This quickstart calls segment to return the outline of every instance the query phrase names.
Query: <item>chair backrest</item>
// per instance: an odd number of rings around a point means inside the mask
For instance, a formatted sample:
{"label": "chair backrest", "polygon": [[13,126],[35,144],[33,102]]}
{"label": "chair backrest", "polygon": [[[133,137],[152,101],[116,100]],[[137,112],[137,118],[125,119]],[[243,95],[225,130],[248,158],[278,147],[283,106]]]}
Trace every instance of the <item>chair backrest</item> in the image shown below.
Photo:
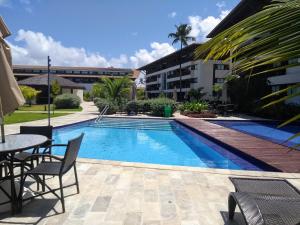
{"label": "chair backrest", "polygon": [[76,161],[80,148],[84,134],[83,132],[81,135],[76,138],[73,139],[68,141],[67,149],[66,150],[63,161],[60,173],[65,173],[73,166]]}
{"label": "chair backrest", "polygon": [[46,136],[49,140],[39,147],[46,147],[50,145],[51,145],[52,142],[51,141],[53,133],[53,127],[51,126],[20,126],[20,134],[34,134]]}

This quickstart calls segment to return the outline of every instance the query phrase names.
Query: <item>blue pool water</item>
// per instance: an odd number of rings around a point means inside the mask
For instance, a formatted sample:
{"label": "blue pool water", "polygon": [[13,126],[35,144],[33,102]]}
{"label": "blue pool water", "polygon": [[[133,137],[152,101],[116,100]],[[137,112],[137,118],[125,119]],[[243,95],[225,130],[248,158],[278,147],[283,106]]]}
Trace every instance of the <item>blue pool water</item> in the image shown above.
{"label": "blue pool water", "polygon": [[[199,135],[173,121],[166,121],[167,124],[157,129],[152,129],[154,124],[151,120],[143,121],[146,125],[144,129],[135,124],[130,126],[121,125],[118,121],[118,119],[114,119],[114,125],[110,127],[108,122],[106,127],[94,127],[92,122],[87,122],[75,125],[55,129],[54,134],[55,143],[64,143],[83,132],[85,134],[81,148],[79,153],[79,157],[97,159],[147,163],[169,165],[189,166],[211,168],[256,170],[260,170],[258,167]],[[62,149],[57,148],[53,150],[55,154],[64,154]],[[172,129],[166,129],[167,126]]]}
{"label": "blue pool water", "polygon": [[288,125],[284,127],[280,128],[278,128],[279,123],[274,122],[262,121],[256,122],[258,121],[210,121],[210,122],[229,128],[246,133],[271,141],[288,146],[295,146],[295,144],[299,144],[300,142],[300,137],[289,141],[287,141],[290,137],[299,132],[300,132],[300,126],[298,125]]}

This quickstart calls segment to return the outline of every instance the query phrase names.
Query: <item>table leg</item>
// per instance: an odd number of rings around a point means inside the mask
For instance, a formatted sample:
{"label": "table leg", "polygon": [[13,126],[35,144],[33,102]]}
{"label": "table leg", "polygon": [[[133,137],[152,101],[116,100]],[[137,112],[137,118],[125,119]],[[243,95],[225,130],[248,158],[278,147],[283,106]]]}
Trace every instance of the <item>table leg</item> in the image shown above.
{"label": "table leg", "polygon": [[10,170],[9,168],[11,175],[11,197],[12,205],[11,203],[12,210],[11,208],[12,214],[14,214],[16,213],[16,209],[18,204],[16,192],[15,181],[14,170],[13,166],[14,164],[14,157],[15,153],[11,153],[10,158]]}

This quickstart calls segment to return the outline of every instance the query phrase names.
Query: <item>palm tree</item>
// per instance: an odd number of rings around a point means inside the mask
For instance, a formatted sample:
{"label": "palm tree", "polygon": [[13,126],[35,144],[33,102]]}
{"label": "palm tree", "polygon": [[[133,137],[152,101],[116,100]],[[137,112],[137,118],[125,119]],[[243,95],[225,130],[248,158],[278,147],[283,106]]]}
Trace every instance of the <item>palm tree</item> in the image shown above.
{"label": "palm tree", "polygon": [[[270,4],[261,11],[234,25],[216,36],[201,46],[196,49],[196,58],[206,53],[206,60],[213,59],[217,60],[224,57],[224,61],[233,62],[234,69],[232,74],[238,78],[240,74],[247,73],[251,77],[293,67],[300,65],[299,60],[290,60],[299,58],[300,54],[300,22],[300,0],[272,0]],[[273,98],[277,96],[277,100],[271,102],[263,107],[269,107],[300,95],[299,89],[300,83],[298,83],[264,97],[263,99]],[[297,114],[292,118],[280,125],[282,126],[300,119],[300,114]],[[300,136],[300,132],[292,137]],[[292,61],[292,63],[284,63],[282,62]],[[289,90],[297,90],[294,92],[289,92]],[[269,65],[280,65],[276,67]]]}
{"label": "palm tree", "polygon": [[120,102],[121,98],[128,94],[131,81],[128,77],[124,77],[122,78],[113,79],[107,78],[102,78],[101,81],[101,86],[105,96],[110,100]]}
{"label": "palm tree", "polygon": [[175,25],[176,29],[176,32],[174,33],[170,33],[168,36],[168,38],[172,38],[173,40],[172,45],[176,44],[176,43],[180,42],[180,49],[179,60],[180,66],[179,64],[180,86],[180,95],[181,97],[182,87],[182,68],[181,70],[182,64],[182,50],[183,46],[187,46],[189,42],[195,41],[195,38],[191,36],[189,36],[192,30],[192,28],[190,25],[186,24],[180,24],[179,26]]}

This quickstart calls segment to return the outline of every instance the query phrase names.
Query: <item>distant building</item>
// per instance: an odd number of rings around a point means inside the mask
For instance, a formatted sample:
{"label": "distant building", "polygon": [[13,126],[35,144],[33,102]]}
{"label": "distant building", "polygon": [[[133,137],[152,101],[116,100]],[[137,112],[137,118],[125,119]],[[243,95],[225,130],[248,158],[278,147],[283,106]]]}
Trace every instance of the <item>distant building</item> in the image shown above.
{"label": "distant building", "polygon": [[[213,92],[213,86],[216,84],[224,85],[225,77],[230,74],[230,65],[221,61],[216,61],[212,60],[206,61],[202,59],[195,60],[194,51],[200,44],[195,43],[183,48],[181,60],[182,64],[182,91],[180,97],[180,78],[179,73],[180,51],[177,51],[153,62],[138,69],[145,72],[146,88],[146,93],[149,98],[156,97],[163,93],[171,98],[176,91],[178,99],[184,99],[189,91],[192,89],[196,89],[201,87],[205,88],[203,90],[206,94],[205,99],[212,100],[214,99]],[[226,101],[227,99],[226,90],[224,90],[221,100]]]}
{"label": "distant building", "polygon": [[[260,11],[272,1],[268,0],[259,0],[261,1],[253,0],[242,0],[218,25],[208,34],[207,38],[212,38],[223,31],[237,23],[254,14]],[[300,82],[300,66],[290,67],[291,68],[284,69],[270,73],[268,75],[267,85],[271,86],[273,91],[277,91],[285,88],[289,86]],[[286,65],[290,65],[300,63],[300,56],[296,58],[291,59],[286,62],[282,62],[281,65]],[[300,104],[300,97],[296,97],[285,102],[287,103]],[[300,88],[297,90],[291,90],[292,93],[299,92]],[[278,67],[279,65],[273,65],[274,67]]]}
{"label": "distant building", "polygon": [[[39,93],[36,99],[36,103],[40,104],[44,104],[47,103],[48,95],[48,75],[37,75],[39,76],[34,76],[29,78],[18,81],[19,86],[20,85],[29,86],[41,91],[40,95]],[[83,102],[83,91],[86,88],[82,85],[56,75],[51,75],[50,78],[50,83],[51,85],[53,81],[57,81],[59,85],[61,88],[61,94],[66,93],[71,93],[77,95]]]}
{"label": "distant building", "polygon": [[[115,78],[127,76],[134,80],[138,77],[139,71],[131,69],[117,68],[84,67],[77,67],[55,66],[51,66],[51,74],[67,79],[82,86],[84,86],[86,90],[90,90],[94,82],[98,82],[100,78],[106,77],[110,77]],[[47,66],[21,65],[14,65],[13,67],[14,75],[18,81],[32,77],[38,76],[42,75],[47,74]]]}

